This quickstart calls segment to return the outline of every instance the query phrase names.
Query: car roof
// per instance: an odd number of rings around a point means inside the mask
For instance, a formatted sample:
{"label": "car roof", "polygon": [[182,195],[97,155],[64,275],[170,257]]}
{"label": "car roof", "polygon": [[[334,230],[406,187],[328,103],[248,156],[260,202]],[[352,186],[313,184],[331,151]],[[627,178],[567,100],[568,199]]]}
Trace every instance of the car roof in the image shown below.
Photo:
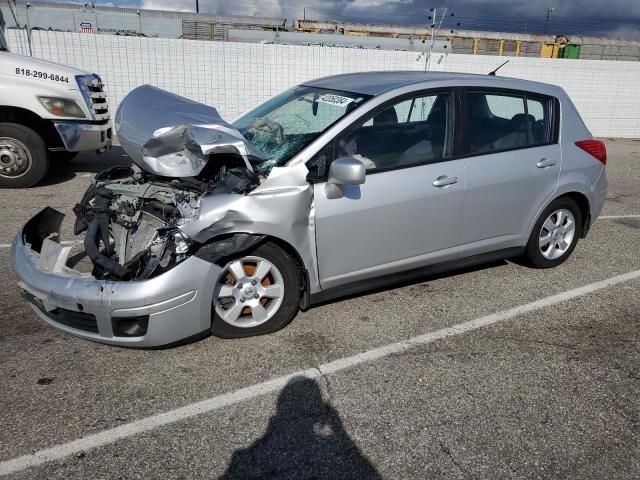
{"label": "car roof", "polygon": [[534,86],[538,89],[545,87],[553,88],[551,85],[506,77],[462,73],[444,72],[401,71],[379,71],[373,72],[350,73],[330,76],[302,83],[306,86],[346,91],[356,93],[375,96],[407,85],[431,81],[436,82],[451,82],[451,86],[455,86],[458,81],[468,85],[469,81],[485,86],[493,85],[505,88],[524,89],[528,86]]}

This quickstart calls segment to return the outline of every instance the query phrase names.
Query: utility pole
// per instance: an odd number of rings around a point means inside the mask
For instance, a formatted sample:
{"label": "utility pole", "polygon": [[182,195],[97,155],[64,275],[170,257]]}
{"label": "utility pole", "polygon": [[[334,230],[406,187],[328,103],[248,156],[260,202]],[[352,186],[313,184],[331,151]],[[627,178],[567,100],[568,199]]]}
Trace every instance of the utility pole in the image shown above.
{"label": "utility pole", "polygon": [[545,23],[544,34],[542,35],[546,35],[547,34],[547,30],[550,14],[553,12],[554,8],[547,8],[546,11],[546,19]]}
{"label": "utility pole", "polygon": [[425,59],[424,72],[428,71],[431,54],[435,44],[437,38],[437,34],[440,30],[445,17],[447,12],[447,8],[445,7],[443,12],[438,23],[437,14],[438,8],[431,8],[432,16],[429,16],[431,32],[431,38],[427,48],[425,52]]}
{"label": "utility pole", "polygon": [[435,25],[437,12],[437,8],[433,8],[432,11],[433,12],[432,17],[428,17],[431,19],[431,26],[430,24],[431,32],[431,39],[429,43],[429,48],[428,52],[425,56],[425,71],[427,71],[432,48],[434,43]]}
{"label": "utility pole", "polygon": [[26,20],[27,38],[29,51],[29,55],[33,57],[32,43],[31,28],[30,17],[29,13],[31,6],[30,2],[26,2]]}
{"label": "utility pole", "polygon": [[199,0],[195,0],[196,13],[199,13]]}

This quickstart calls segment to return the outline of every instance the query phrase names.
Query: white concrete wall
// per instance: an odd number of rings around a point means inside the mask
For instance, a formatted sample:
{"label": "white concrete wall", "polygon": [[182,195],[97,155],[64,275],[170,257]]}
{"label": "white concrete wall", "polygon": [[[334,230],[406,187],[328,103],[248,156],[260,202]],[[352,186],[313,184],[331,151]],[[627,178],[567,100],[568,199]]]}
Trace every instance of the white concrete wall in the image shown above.
{"label": "white concrete wall", "polygon": [[[113,110],[128,91],[141,84],[147,83],[216,107],[228,121],[258,103],[287,88],[310,79],[338,73],[379,70],[424,70],[424,59],[414,52],[402,52],[315,47],[206,42],[189,40],[161,39],[40,31],[33,31],[33,55],[100,74],[105,84]],[[592,133],[597,136],[640,138],[640,62],[577,60],[481,56],[451,54],[433,56],[431,70],[479,73],[487,73],[508,59],[509,63],[500,70],[500,75],[539,81],[560,85],[569,93]],[[7,35],[13,52],[28,53],[24,32],[9,29]]]}

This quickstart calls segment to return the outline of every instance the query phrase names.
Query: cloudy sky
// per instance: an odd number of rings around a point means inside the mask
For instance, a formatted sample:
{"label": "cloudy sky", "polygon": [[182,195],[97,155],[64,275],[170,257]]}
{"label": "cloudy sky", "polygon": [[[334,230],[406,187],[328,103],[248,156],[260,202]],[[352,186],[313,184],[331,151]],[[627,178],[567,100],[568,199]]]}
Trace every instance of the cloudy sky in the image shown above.
{"label": "cloudy sky", "polygon": [[[283,17],[289,20],[304,18],[339,20],[369,23],[416,24],[427,24],[430,7],[447,7],[448,14],[445,24],[448,28],[473,29],[543,33],[547,8],[553,8],[549,21],[549,32],[556,34],[608,35],[640,39],[640,0],[199,0],[200,11],[211,13]],[[194,11],[196,0],[93,0],[95,4],[116,5],[158,9]]]}

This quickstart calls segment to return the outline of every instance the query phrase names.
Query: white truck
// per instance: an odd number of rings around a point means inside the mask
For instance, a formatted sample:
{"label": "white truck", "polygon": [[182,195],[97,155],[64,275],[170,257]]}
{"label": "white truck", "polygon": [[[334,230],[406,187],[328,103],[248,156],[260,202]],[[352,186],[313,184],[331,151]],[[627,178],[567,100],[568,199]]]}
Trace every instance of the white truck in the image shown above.
{"label": "white truck", "polygon": [[0,30],[0,187],[11,188],[30,187],[42,180],[48,172],[50,165],[69,160],[81,151],[95,151],[100,153],[109,149],[111,145],[112,129],[108,102],[100,77],[95,74],[83,72],[64,65],[10,53],[2,30]]}

